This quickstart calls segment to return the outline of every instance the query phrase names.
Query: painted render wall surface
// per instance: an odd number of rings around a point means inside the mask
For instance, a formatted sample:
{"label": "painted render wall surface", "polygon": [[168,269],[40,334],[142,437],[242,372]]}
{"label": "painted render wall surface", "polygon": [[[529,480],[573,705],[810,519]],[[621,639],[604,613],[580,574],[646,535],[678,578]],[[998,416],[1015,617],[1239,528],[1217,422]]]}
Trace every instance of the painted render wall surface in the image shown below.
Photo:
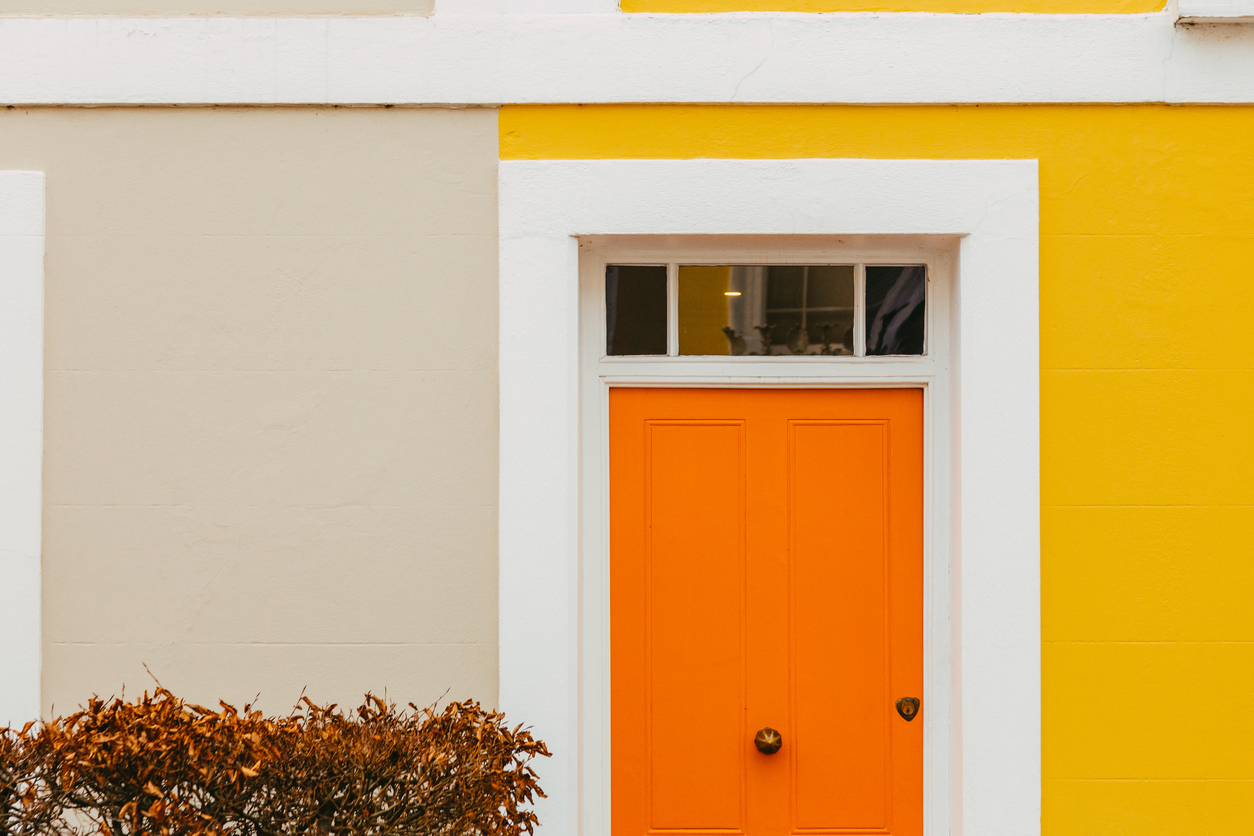
{"label": "painted render wall surface", "polygon": [[1233,697],[1254,690],[1254,564],[1249,557],[1254,535],[1254,364],[1248,343],[1254,309],[1254,107],[1087,106],[847,107],[551,106],[501,109],[501,159],[729,158],[1038,159],[1040,176],[1042,726],[1043,828],[1045,835],[1247,833],[1254,799],[1254,717],[1233,707]]}
{"label": "painted render wall surface", "polygon": [[[70,708],[90,693],[148,686],[143,661],[168,685],[196,700],[261,698],[264,707],[283,709],[307,683],[312,698],[350,702],[369,686],[406,700],[496,696],[496,195],[497,119],[490,109],[0,109],[0,168],[47,171],[47,328],[44,559],[44,710]],[[1254,536],[1254,371],[1246,342],[1254,312],[1254,108],[1137,106],[847,107],[556,106],[501,109],[498,147],[501,159],[851,157],[913,159],[1036,159],[1040,160],[1044,834],[1245,832],[1254,795],[1254,719],[1239,704],[1254,687],[1254,569],[1248,547]]]}
{"label": "painted render wall surface", "polygon": [[307,685],[311,699],[353,704],[368,688],[423,705],[443,696],[496,701],[497,304],[496,113],[477,109],[104,109],[0,109],[0,169],[43,170],[47,175],[46,340],[43,596],[43,712],[65,712],[90,696],[152,687],[144,663],[168,688],[199,701],[261,699],[262,708],[285,711]]}

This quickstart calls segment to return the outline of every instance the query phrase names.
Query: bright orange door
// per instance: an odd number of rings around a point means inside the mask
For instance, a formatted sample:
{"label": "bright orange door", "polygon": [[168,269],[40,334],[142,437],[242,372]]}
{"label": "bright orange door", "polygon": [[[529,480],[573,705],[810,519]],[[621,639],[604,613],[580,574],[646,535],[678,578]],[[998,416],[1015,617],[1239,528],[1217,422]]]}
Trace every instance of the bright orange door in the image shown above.
{"label": "bright orange door", "polygon": [[[922,697],[922,394],[920,390],[746,390],[614,389],[610,396],[611,530],[612,803],[614,836],[657,834],[922,834],[922,733],[927,702],[909,723],[894,708],[899,697]],[[753,735],[765,726],[780,731],[784,745],[775,755],[758,752]]]}

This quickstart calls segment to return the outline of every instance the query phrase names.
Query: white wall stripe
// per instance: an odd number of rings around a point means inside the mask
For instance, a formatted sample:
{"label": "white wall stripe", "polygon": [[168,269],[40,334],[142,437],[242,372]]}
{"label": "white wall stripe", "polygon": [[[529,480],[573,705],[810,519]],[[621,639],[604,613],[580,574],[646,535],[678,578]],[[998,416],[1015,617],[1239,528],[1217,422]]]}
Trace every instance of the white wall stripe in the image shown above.
{"label": "white wall stripe", "polygon": [[581,102],[902,103],[987,102],[1254,102],[1254,27],[1176,26],[1174,13],[1141,15],[1044,15],[830,14],[748,13],[709,15],[531,14],[436,14],[431,17],[324,18],[0,19],[0,102],[15,104],[316,104],[320,103],[473,104]]}
{"label": "white wall stripe", "polygon": [[40,575],[42,507],[44,279],[44,173],[0,170],[0,726],[23,723],[39,717],[41,662],[41,584]]}

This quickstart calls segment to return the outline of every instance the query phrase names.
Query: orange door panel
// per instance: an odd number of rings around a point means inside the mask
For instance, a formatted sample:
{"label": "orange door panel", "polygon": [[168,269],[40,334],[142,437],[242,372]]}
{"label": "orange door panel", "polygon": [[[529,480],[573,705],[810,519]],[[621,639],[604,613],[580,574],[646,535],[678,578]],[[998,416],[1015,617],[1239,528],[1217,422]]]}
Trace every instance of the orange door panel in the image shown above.
{"label": "orange door panel", "polygon": [[[912,723],[901,719],[893,706],[899,697],[922,697],[922,394],[920,390],[740,390],[614,389],[610,396],[611,534],[612,803],[614,836],[656,834],[922,834],[922,711]],[[784,746],[774,755],[761,754],[752,743],[756,730],[768,726],[781,732]]]}

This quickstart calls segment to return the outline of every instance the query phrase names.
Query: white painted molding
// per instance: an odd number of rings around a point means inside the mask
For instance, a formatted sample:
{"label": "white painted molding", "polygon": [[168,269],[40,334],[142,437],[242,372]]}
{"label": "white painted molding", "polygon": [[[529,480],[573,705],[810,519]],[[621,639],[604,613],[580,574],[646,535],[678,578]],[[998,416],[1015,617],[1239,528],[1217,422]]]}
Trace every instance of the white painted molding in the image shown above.
{"label": "white painted molding", "polygon": [[1179,0],[1179,15],[1182,22],[1213,23],[1254,22],[1254,0]]}
{"label": "white painted molding", "polygon": [[604,161],[503,161],[499,167],[500,373],[500,701],[507,713],[531,723],[556,754],[540,768],[548,797],[539,807],[546,836],[598,832],[580,821],[579,735],[601,733],[581,726],[579,647],[579,430],[578,250],[575,235],[960,234],[954,402],[954,547],[957,638],[955,659],[954,776],[960,781],[961,833],[967,836],[1036,836],[1040,831],[1039,385],[1038,376],[1038,190],[1036,161],[793,160],[608,160]]}
{"label": "white painted molding", "polygon": [[0,171],[0,727],[39,718],[40,706],[41,648],[41,579],[40,575],[42,508],[44,283],[45,181],[43,172]]}
{"label": "white painted molding", "polygon": [[[455,14],[438,8],[432,17],[241,19],[194,17],[163,19],[0,18],[0,102],[12,104],[475,104],[581,102],[804,103],[1091,102],[1254,102],[1254,31],[1175,26],[1175,11],[1140,15],[983,15],[742,13],[710,15],[545,14]],[[443,0],[471,10],[499,0]],[[554,3],[596,3],[602,0],[543,0]]]}

